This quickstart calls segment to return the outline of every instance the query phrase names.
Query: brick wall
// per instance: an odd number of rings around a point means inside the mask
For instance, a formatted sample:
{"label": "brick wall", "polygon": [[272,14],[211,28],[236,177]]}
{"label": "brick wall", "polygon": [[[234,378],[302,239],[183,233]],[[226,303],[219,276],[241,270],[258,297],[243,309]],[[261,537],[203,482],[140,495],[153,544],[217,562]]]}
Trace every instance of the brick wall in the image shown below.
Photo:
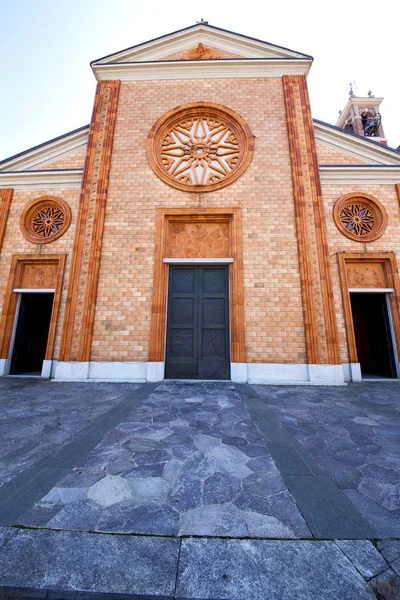
{"label": "brick wall", "polygon": [[[150,319],[154,261],[156,209],[160,207],[241,207],[243,215],[243,236],[246,344],[249,362],[306,362],[306,357],[294,211],[291,169],[283,91],[281,79],[271,79],[158,81],[148,82],[122,82],[120,93],[111,167],[91,360],[106,361],[114,360],[143,361],[148,359]],[[174,106],[193,101],[215,102],[229,107],[237,112],[246,120],[255,136],[254,156],[249,168],[236,182],[220,190],[200,195],[179,191],[163,183],[150,168],[146,154],[146,138],[155,121]]]}
{"label": "brick wall", "polygon": [[[80,190],[76,189],[61,190],[57,189],[43,189],[45,190],[14,191],[12,202],[6,228],[2,250],[0,256],[0,306],[3,306],[4,298],[13,254],[67,254],[62,293],[56,331],[56,336],[53,357],[57,359],[63,318],[72,247],[75,229]],[[63,236],[51,243],[39,245],[31,243],[25,239],[20,230],[20,216],[27,203],[43,195],[49,195],[61,198],[69,204],[72,212],[72,218],[71,225]]]}
{"label": "brick wall", "polygon": [[[399,261],[400,255],[400,214],[399,203],[394,185],[323,185],[323,193],[326,225],[328,236],[328,243],[336,312],[340,343],[341,361],[348,362],[348,354],[342,298],[337,257],[337,252],[385,252],[394,251]],[[385,233],[378,239],[372,242],[362,243],[351,240],[341,233],[336,226],[333,219],[333,207],[336,201],[341,195],[353,192],[363,192],[371,195],[378,199],[387,211],[388,217],[388,224]]]}
{"label": "brick wall", "polygon": [[348,155],[322,143],[318,142],[316,143],[319,162],[321,164],[365,164],[369,161],[359,159]]}
{"label": "brick wall", "polygon": [[[83,168],[84,166],[86,151],[86,146],[72,152],[68,155],[53,161],[47,163],[39,168],[44,170],[55,169]],[[38,167],[33,167],[34,170]]]}

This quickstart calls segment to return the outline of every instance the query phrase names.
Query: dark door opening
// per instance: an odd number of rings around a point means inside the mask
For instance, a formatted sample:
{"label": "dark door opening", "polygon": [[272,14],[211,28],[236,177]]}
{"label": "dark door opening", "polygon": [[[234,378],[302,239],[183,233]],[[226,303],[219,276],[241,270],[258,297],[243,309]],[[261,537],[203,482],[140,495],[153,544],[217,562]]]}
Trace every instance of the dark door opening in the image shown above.
{"label": "dark door opening", "polygon": [[23,374],[40,375],[42,370],[42,366],[45,355],[49,330],[54,293],[22,293],[11,363],[10,374]]}
{"label": "dark door opening", "polygon": [[165,377],[172,379],[200,379],[221,380],[230,379],[229,318],[229,282],[228,267],[170,267],[169,276],[166,358],[166,366]]}
{"label": "dark door opening", "polygon": [[363,376],[371,377],[375,376],[393,378],[397,377],[386,297],[385,293],[350,293],[357,353],[361,368],[361,372]]}

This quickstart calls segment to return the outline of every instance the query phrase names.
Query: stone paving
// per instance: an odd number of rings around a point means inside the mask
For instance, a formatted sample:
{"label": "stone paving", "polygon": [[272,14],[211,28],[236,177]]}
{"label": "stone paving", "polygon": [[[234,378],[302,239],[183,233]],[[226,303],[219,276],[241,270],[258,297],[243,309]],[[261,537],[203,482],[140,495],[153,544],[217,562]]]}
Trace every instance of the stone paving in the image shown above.
{"label": "stone paving", "polygon": [[[165,599],[182,600],[400,600],[400,538],[399,473],[400,389],[394,384],[362,384],[339,388],[248,386],[228,383],[96,384],[58,384],[45,381],[9,378],[0,382],[0,599],[101,600]],[[346,539],[343,530],[355,534]]]}
{"label": "stone paving", "polygon": [[120,401],[125,393],[140,386],[135,384],[126,385],[122,384],[112,386],[108,384],[52,383],[51,381],[28,378],[0,378],[0,487],[16,475],[39,460],[79,431],[101,414]]}
{"label": "stone paving", "polygon": [[304,520],[234,386],[230,384],[208,383],[197,384],[167,383],[159,386],[141,406],[109,433],[99,445],[27,513],[18,520],[19,525],[57,529],[185,536],[189,535],[258,538],[311,538],[311,534]]}
{"label": "stone paving", "polygon": [[252,386],[259,394],[285,427],[339,488],[343,491],[359,511],[374,527],[380,537],[400,537],[400,386],[396,384],[361,383],[338,389],[331,388]]}

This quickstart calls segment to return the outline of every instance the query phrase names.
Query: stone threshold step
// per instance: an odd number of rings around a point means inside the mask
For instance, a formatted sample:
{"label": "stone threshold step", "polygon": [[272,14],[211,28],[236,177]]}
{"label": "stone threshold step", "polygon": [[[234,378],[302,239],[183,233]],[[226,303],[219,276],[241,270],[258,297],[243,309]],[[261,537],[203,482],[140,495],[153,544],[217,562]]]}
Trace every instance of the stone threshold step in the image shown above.
{"label": "stone threshold step", "polygon": [[290,540],[253,540],[209,538],[188,538],[181,540],[170,538],[52,531],[20,530],[9,528],[0,535],[0,600],[21,598],[57,600],[199,600],[295,600],[330,600],[344,598],[355,600],[372,600],[376,599],[366,579],[390,572],[388,563],[369,541],[354,540],[346,542]]}

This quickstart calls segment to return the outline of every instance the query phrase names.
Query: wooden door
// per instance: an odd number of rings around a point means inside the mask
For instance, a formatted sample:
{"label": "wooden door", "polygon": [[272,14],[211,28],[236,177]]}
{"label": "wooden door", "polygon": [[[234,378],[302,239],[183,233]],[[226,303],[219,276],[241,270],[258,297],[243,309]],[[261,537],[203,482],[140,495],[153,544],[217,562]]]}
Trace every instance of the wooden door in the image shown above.
{"label": "wooden door", "polygon": [[175,379],[205,379],[224,380],[230,378],[229,323],[229,281],[228,266],[205,267],[187,266],[189,267],[170,267],[169,278],[166,359],[166,378]]}

